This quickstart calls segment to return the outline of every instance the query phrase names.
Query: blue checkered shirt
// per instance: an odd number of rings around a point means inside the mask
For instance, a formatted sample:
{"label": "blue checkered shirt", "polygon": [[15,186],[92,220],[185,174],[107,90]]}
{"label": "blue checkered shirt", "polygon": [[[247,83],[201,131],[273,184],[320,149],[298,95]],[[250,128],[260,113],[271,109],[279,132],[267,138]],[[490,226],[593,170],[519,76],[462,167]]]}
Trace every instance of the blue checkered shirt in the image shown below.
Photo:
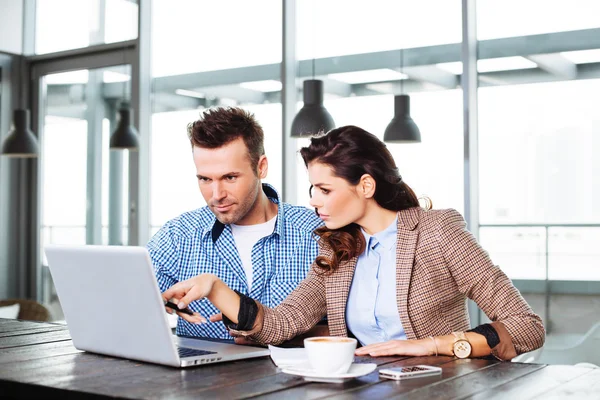
{"label": "blue checkered shirt", "polygon": [[[187,212],[168,222],[154,235],[147,245],[148,250],[153,263],[158,284],[161,292],[178,282],[191,278],[202,273],[211,273],[216,275],[231,288],[249,296],[269,307],[274,307],[287,297],[305,277],[318,252],[317,242],[313,231],[322,224],[315,212],[304,207],[296,206],[281,202],[277,193],[272,186],[263,183],[263,190],[271,201],[279,205],[276,224],[272,234],[261,239],[252,248],[253,283],[249,294],[245,272],[230,227],[219,222],[207,206],[193,211]],[[222,322],[196,325],[179,318],[176,331],[177,335],[212,337],[226,339],[231,337]],[[207,298],[190,303],[189,308],[206,317],[220,312]]]}

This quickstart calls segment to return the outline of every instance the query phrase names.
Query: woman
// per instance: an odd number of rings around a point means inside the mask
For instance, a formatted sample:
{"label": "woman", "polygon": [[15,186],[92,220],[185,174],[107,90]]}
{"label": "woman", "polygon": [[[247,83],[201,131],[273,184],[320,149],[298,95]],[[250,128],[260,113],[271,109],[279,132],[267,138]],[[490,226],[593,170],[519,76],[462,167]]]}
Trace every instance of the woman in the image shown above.
{"label": "woman", "polygon": [[[165,300],[174,299],[182,309],[191,301],[206,297],[221,311],[233,336],[245,336],[262,344],[278,344],[307,331],[327,314],[331,336],[354,335],[362,345],[355,354],[375,356],[396,355],[420,356],[429,355],[454,355],[461,358],[493,355],[500,360],[509,360],[518,354],[539,348],[544,344],[545,332],[541,319],[534,313],[505,274],[493,264],[488,255],[465,228],[465,221],[456,210],[423,210],[413,191],[404,183],[386,146],[375,136],[357,127],[345,126],[311,139],[311,144],[300,151],[308,170],[312,190],[311,203],[326,225],[318,230],[320,252],[306,279],[277,307],[270,309],[247,297],[231,290],[214,275],[204,274],[177,284],[163,293]],[[470,330],[466,298],[473,299],[493,322]],[[188,322],[202,323],[206,321],[198,314],[191,316],[179,313]]]}

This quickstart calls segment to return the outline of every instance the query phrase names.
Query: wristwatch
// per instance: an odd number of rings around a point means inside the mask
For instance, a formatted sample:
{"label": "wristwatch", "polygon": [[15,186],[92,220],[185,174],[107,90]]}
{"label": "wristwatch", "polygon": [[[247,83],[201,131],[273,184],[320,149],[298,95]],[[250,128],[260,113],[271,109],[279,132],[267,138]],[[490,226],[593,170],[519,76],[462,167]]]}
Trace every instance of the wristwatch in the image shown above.
{"label": "wristwatch", "polygon": [[455,338],[452,349],[453,355],[460,359],[468,358],[471,354],[472,350],[472,346],[466,337],[464,332],[452,332]]}

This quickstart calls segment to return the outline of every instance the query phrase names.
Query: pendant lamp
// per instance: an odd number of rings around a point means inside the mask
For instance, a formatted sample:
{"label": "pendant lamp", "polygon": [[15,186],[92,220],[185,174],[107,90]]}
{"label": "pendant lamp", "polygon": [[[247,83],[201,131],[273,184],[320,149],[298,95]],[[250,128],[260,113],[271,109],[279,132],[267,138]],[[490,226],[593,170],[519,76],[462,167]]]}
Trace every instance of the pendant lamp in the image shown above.
{"label": "pendant lamp", "polygon": [[38,156],[39,150],[37,139],[30,128],[30,114],[28,109],[18,109],[14,111],[13,123],[14,128],[5,139],[2,146],[1,154],[8,157],[21,158],[33,158]]}
{"label": "pendant lamp", "polygon": [[323,105],[324,95],[323,81],[315,79],[315,44],[317,30],[315,26],[316,20],[316,0],[313,0],[312,4],[313,14],[312,18],[313,22],[312,36],[313,46],[312,73],[312,79],[305,80],[303,83],[303,97],[304,105],[297,114],[292,122],[291,129],[291,137],[296,138],[309,137],[322,131],[326,132],[336,127],[333,118]]}
{"label": "pendant lamp", "polygon": [[[409,96],[403,93],[403,80],[401,80],[401,94],[394,97],[394,117],[388,125],[384,133],[384,142],[391,143],[421,143],[421,136],[420,131],[416,124],[410,116],[410,100]],[[400,62],[401,68],[401,74],[403,71],[403,50],[401,50]]]}
{"label": "pendant lamp", "polygon": [[393,143],[417,143],[421,142],[421,136],[420,131],[410,115],[410,99],[408,95],[402,94],[394,96],[394,102],[395,112],[393,118],[386,128],[384,135],[384,142]]}
{"label": "pendant lamp", "polygon": [[124,102],[120,106],[118,111],[119,115],[119,121],[116,129],[111,136],[110,141],[110,149],[120,149],[133,151],[137,151],[139,148],[139,139],[137,131],[131,122],[133,112],[129,104]]}
{"label": "pendant lamp", "polygon": [[335,127],[334,120],[323,105],[323,99],[324,95],[323,88],[323,81],[319,80],[311,79],[303,81],[303,95],[304,105],[293,120],[291,128],[291,136],[296,138],[303,137],[309,137],[321,131],[327,132]]}

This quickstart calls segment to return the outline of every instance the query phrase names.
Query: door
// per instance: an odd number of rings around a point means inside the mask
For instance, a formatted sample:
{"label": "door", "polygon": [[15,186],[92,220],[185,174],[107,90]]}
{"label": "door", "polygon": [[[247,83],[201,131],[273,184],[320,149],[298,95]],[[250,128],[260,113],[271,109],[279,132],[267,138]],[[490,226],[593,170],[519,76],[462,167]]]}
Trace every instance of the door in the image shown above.
{"label": "door", "polygon": [[42,258],[41,269],[42,302],[51,306],[54,317],[60,319],[61,313],[43,250],[47,244],[103,244],[126,245],[127,231],[127,214],[128,172],[124,165],[128,165],[128,151],[109,149],[110,136],[116,127],[117,112],[120,102],[130,97],[130,66],[126,65],[47,74],[40,77],[40,159],[40,218],[41,224],[40,241]]}

